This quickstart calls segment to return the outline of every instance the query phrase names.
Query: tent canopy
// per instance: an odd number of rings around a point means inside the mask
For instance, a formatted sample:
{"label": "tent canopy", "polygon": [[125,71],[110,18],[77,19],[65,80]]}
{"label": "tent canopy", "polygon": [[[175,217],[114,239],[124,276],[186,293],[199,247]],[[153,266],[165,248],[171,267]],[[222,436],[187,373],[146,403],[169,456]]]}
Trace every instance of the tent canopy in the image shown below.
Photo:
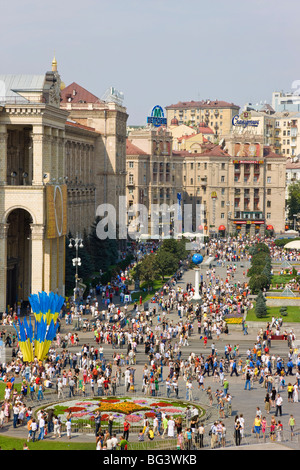
{"label": "tent canopy", "polygon": [[283,247],[286,249],[296,250],[300,250],[300,240],[296,240],[294,241],[289,242]]}

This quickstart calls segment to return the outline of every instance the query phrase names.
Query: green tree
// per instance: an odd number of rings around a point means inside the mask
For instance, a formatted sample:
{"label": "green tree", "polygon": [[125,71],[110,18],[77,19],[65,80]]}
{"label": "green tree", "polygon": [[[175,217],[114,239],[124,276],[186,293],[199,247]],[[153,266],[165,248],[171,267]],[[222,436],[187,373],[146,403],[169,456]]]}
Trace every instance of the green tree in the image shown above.
{"label": "green tree", "polygon": [[300,212],[300,181],[296,181],[298,182],[293,183],[288,186],[288,197],[287,201],[288,215],[289,220],[294,221],[294,214],[296,214]]}
{"label": "green tree", "polygon": [[171,238],[169,239],[165,239],[162,244],[159,250],[161,253],[161,251],[165,251],[172,254],[178,261],[181,260],[185,259],[187,256],[186,244],[186,240],[182,239],[180,240],[176,240]]}
{"label": "green tree", "polygon": [[260,290],[256,298],[255,313],[257,318],[262,318],[266,316],[267,315],[267,311],[266,300],[261,290]]}
{"label": "green tree", "polygon": [[167,251],[163,250],[159,250],[156,255],[155,258],[155,268],[158,273],[162,278],[164,280],[165,275],[170,274],[172,274],[177,270],[178,266],[178,261],[175,256],[171,253]]}
{"label": "green tree", "polygon": [[251,290],[252,294],[256,294],[260,291],[269,287],[269,282],[267,276],[261,274],[259,275],[255,275],[250,278],[249,282],[249,286]]}
{"label": "green tree", "polygon": [[91,230],[88,236],[88,247],[95,271],[99,272],[100,268],[104,272],[112,265],[116,263],[118,256],[118,248],[116,240],[112,240],[108,238],[104,240],[100,239],[97,235],[96,230],[99,218],[96,218],[92,226]]}
{"label": "green tree", "polygon": [[152,286],[154,282],[157,278],[158,277],[158,273],[156,261],[156,255],[154,254],[149,254],[149,255],[145,257],[139,265],[139,275],[141,280],[146,282],[148,287]]}

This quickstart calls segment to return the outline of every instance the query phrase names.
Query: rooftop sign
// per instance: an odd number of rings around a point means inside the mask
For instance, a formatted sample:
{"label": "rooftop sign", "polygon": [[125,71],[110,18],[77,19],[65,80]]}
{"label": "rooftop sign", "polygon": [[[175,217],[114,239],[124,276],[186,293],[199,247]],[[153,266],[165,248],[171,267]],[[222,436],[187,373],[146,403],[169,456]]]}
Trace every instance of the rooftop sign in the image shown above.
{"label": "rooftop sign", "polygon": [[232,119],[232,125],[235,126],[240,126],[244,128],[251,126],[252,127],[258,127],[259,123],[259,121],[257,120],[251,120],[251,113],[247,111],[245,111],[239,115],[235,115]]}
{"label": "rooftop sign", "polygon": [[167,120],[164,116],[164,112],[162,107],[158,105],[154,106],[151,112],[151,116],[148,116],[147,121],[148,124],[151,124],[155,126],[155,127],[159,127],[163,125],[167,125]]}

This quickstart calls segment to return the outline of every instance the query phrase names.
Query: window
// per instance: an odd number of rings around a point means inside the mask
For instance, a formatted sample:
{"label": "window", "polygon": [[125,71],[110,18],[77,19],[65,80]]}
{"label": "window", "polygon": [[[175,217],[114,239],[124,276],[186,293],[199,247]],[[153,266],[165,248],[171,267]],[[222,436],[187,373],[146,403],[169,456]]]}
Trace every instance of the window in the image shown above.
{"label": "window", "polygon": [[190,184],[193,185],[193,178],[190,179]]}
{"label": "window", "polygon": [[225,188],[222,188],[221,190],[221,194],[224,195],[225,193]]}
{"label": "window", "polygon": [[223,213],[221,213],[221,219],[224,219],[225,218],[225,214]]}
{"label": "window", "polygon": [[267,194],[270,195],[271,195],[271,189],[267,189]]}
{"label": "window", "polygon": [[270,208],[271,206],[271,201],[267,201],[267,207]]}
{"label": "window", "polygon": [[225,182],[225,176],[221,176],[221,182]]}
{"label": "window", "polygon": [[129,163],[129,168],[133,168],[134,166],[134,162],[132,161],[127,162]]}
{"label": "window", "polygon": [[192,165],[190,167],[192,171],[193,169],[193,163],[189,164]]}
{"label": "window", "polygon": [[271,183],[271,177],[267,177],[267,183]]}
{"label": "window", "polygon": [[221,207],[224,208],[225,206],[225,201],[221,201]]}
{"label": "window", "polygon": [[271,213],[267,213],[267,219],[271,219]]}
{"label": "window", "polygon": [[270,172],[271,168],[271,164],[267,164],[267,170],[269,170]]}
{"label": "window", "polygon": [[222,163],[221,167],[223,171],[224,169],[225,171],[225,163]]}

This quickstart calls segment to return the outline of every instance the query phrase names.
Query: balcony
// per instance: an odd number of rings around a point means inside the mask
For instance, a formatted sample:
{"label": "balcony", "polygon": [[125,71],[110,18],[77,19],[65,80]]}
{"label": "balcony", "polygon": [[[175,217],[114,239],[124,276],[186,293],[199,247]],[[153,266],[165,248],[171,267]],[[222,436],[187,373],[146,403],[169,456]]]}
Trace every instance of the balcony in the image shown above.
{"label": "balcony", "polygon": [[263,220],[263,212],[261,211],[244,211],[242,212],[241,213],[241,219],[246,220]]}

